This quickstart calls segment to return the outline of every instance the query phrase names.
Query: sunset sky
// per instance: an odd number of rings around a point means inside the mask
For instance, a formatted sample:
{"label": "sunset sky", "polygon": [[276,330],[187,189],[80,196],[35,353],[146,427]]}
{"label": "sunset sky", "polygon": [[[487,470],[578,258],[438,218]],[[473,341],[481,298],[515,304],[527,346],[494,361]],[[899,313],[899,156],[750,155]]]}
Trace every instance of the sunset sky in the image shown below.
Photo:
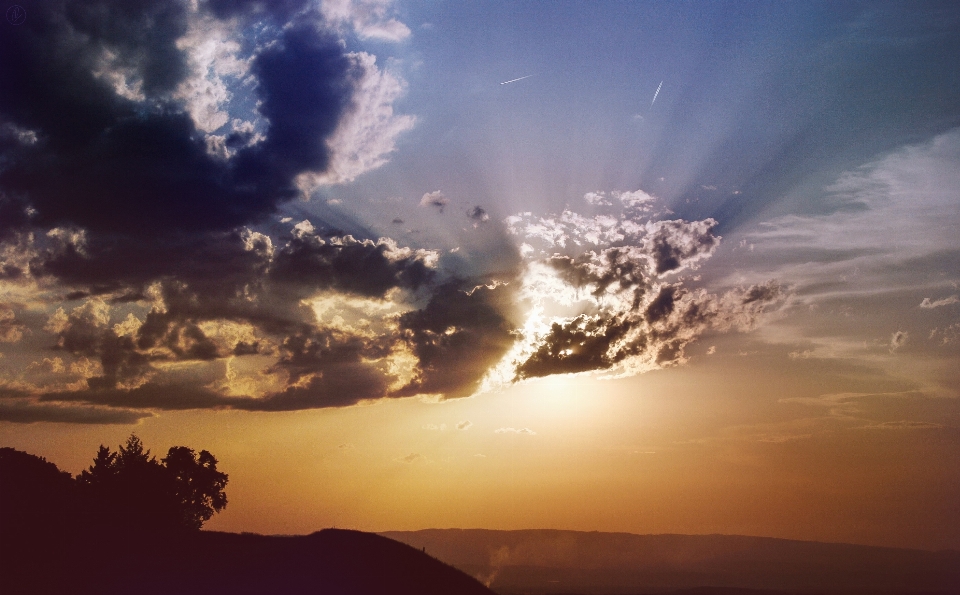
{"label": "sunset sky", "polygon": [[960,5],[954,2],[492,2],[315,0],[15,0],[0,23],[0,444],[41,455],[74,474],[89,466],[100,443],[115,447],[134,431],[156,455],[177,444],[212,451],[230,477],[228,508],[205,526],[217,530],[301,534],[332,526],[377,531],[439,527],[552,528],[650,533],[726,533],[936,549],[960,547]]}

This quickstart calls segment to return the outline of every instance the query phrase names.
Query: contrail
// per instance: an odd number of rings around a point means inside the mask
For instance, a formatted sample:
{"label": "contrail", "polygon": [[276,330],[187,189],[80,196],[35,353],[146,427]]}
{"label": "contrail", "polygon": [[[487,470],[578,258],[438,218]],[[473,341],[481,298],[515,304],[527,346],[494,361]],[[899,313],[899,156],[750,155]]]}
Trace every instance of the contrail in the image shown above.
{"label": "contrail", "polygon": [[656,91],[652,101],[651,103],[651,107],[652,107],[662,87],[663,81],[661,81]]}
{"label": "contrail", "polygon": [[529,75],[515,79],[502,82],[501,81],[500,85],[503,85],[522,80],[528,78],[532,77],[534,75]]}

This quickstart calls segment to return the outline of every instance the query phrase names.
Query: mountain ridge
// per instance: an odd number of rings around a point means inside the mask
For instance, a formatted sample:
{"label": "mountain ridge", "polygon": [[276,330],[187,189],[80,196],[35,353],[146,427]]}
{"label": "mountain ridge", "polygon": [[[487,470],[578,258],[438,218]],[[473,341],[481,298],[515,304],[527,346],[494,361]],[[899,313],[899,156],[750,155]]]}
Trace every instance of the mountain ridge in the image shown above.
{"label": "mountain ridge", "polygon": [[417,531],[379,533],[424,550],[475,577],[499,593],[611,595],[664,592],[704,587],[790,591],[797,592],[960,593],[960,552],[953,550],[936,551],[737,535],[638,534],[537,529],[506,531],[482,529],[432,529]]}

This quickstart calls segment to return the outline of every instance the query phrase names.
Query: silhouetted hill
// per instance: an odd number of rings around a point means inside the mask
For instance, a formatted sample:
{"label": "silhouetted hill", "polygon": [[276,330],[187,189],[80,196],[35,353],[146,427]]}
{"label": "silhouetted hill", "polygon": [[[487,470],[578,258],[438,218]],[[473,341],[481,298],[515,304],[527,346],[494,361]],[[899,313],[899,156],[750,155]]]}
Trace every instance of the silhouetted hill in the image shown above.
{"label": "silhouetted hill", "polygon": [[698,593],[737,595],[744,589],[814,593],[960,593],[960,551],[939,552],[726,535],[652,535],[544,530],[507,531],[450,529],[409,532],[385,532],[380,534],[410,544],[474,576],[502,595],[516,593],[589,595],[659,593],[703,587],[737,589],[733,591],[706,590]]}
{"label": "silhouetted hill", "polygon": [[4,543],[0,565],[0,592],[13,594],[46,593],[158,595],[180,594],[267,595],[323,594],[328,595],[406,594],[415,595],[492,595],[491,591],[469,576],[407,545],[367,532],[329,529],[305,536],[271,536],[209,532],[160,536],[140,534],[59,535],[56,543],[41,537],[30,543]]}
{"label": "silhouetted hill", "polygon": [[[398,594],[435,595],[492,595],[491,591],[469,576],[405,544],[370,533],[331,529],[305,536],[269,536],[198,531],[198,523],[184,523],[157,506],[166,500],[150,497],[148,489],[169,483],[120,483],[125,490],[89,490],[90,484],[96,485],[95,473],[87,484],[75,480],[43,458],[9,448],[0,448],[0,595],[56,594],[97,595],[287,595],[310,594],[339,595]],[[205,471],[216,474],[215,459],[203,450],[200,460]],[[163,467],[140,455],[137,460],[150,472],[163,472]],[[193,450],[171,451],[183,455],[188,465],[194,462]],[[102,447],[99,458],[113,459]]]}

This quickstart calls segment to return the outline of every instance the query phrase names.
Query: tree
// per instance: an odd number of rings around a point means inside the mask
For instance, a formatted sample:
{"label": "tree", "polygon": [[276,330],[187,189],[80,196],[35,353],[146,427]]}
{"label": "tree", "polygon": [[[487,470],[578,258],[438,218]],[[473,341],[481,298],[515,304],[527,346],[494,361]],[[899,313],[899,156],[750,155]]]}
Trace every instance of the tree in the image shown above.
{"label": "tree", "polygon": [[73,510],[74,484],[69,473],[59,470],[55,464],[43,458],[4,446],[0,451],[0,542],[3,536],[19,535],[31,531],[48,531],[62,528],[68,524]]}
{"label": "tree", "polygon": [[216,457],[204,450],[197,456],[192,449],[181,446],[172,447],[160,462],[145,449],[140,438],[133,433],[116,453],[101,445],[91,467],[77,476],[77,482],[83,489],[91,519],[98,526],[132,530],[169,530],[174,529],[199,530],[206,521],[226,506],[227,500],[224,490],[228,480],[228,475],[218,470]]}
{"label": "tree", "polygon": [[228,480],[228,475],[217,470],[217,459],[206,450],[201,450],[197,456],[192,449],[181,446],[171,447],[162,462],[175,481],[175,496],[178,502],[183,526],[199,530],[204,522],[226,507],[227,499],[224,489]]}

